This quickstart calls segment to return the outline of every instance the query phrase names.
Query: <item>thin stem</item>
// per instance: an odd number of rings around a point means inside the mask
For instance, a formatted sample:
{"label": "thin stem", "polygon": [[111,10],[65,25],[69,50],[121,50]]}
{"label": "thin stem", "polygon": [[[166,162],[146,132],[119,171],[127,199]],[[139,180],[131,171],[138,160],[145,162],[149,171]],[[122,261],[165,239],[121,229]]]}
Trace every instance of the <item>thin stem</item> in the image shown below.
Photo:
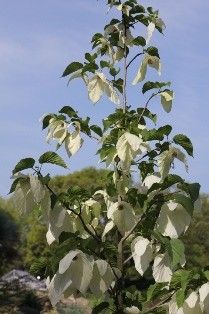
{"label": "thin stem", "polygon": [[154,97],[160,93],[161,91],[156,92],[158,93],[153,93],[149,98],[146,103],[144,108],[139,118],[139,122],[143,116],[143,115],[147,108],[149,104],[149,103],[152,99]]}
{"label": "thin stem", "polygon": [[128,263],[132,258],[133,256],[132,255],[128,257],[123,263],[124,265]]}
{"label": "thin stem", "polygon": [[[127,47],[125,42],[124,45],[124,74],[123,91],[123,111],[125,114],[127,103],[127,93],[126,89],[127,85]],[[126,39],[127,30],[125,21],[125,17],[123,13],[124,32],[124,38]]]}
{"label": "thin stem", "polygon": [[144,54],[144,52],[140,53],[136,54],[138,55],[134,55],[136,56],[132,58],[128,64],[127,63],[126,69],[128,69],[128,68],[136,58]]}
{"label": "thin stem", "polygon": [[170,295],[165,298],[163,299],[165,300],[160,300],[160,302],[156,304],[155,304],[147,309],[141,312],[141,314],[148,314],[154,310],[163,306],[164,304],[165,306],[165,302],[166,302],[170,299],[173,294],[172,292]]}
{"label": "thin stem", "polygon": [[134,225],[128,233],[121,239],[119,243],[119,247],[121,247],[123,244],[129,237],[133,232],[138,225],[141,221],[141,216],[140,218]]}

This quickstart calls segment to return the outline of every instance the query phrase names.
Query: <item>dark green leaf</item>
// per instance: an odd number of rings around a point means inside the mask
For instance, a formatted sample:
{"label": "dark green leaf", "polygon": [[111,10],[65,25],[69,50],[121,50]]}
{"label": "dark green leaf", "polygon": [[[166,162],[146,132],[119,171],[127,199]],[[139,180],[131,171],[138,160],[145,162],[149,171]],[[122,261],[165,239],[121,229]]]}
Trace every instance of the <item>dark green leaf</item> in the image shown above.
{"label": "dark green leaf", "polygon": [[112,75],[114,78],[120,71],[120,69],[116,70],[115,68],[111,67],[109,72],[111,76]]}
{"label": "dark green leaf", "polygon": [[134,14],[145,13],[145,8],[141,5],[137,5],[135,6],[130,10],[130,14]]}
{"label": "dark green leaf", "polygon": [[90,64],[85,64],[83,67],[82,73],[88,72],[95,73],[96,70],[98,70],[98,65],[95,63],[88,63]]}
{"label": "dark green leaf", "polygon": [[170,248],[169,252],[168,252],[172,262],[172,267],[175,268],[181,262],[183,255],[184,257],[184,252],[185,250],[183,242],[179,239],[171,239],[170,242]]}
{"label": "dark green leaf", "polygon": [[182,178],[180,176],[172,174],[170,174],[164,179],[163,183],[154,183],[149,190],[149,193],[155,190],[159,189],[164,190],[169,188],[175,184],[180,183],[178,182],[182,183],[184,182]]}
{"label": "dark green leaf", "polygon": [[156,47],[152,47],[152,46],[148,48],[147,49],[147,53],[152,56],[156,56],[156,57],[160,58],[158,50]]}
{"label": "dark green leaf", "polygon": [[103,134],[102,130],[99,126],[95,125],[91,125],[90,128],[91,130],[95,132],[95,133],[101,137],[103,136]]}
{"label": "dark green leaf", "polygon": [[100,66],[103,68],[107,67],[108,69],[110,67],[110,63],[106,61],[102,60],[100,62]]}
{"label": "dark green leaf", "polygon": [[188,194],[190,195],[192,201],[194,202],[198,199],[200,191],[200,187],[201,187],[199,183],[190,183],[192,184],[187,183],[183,182],[185,183],[179,185],[178,187],[184,191]]}
{"label": "dark green leaf", "polygon": [[25,159],[21,159],[17,164],[14,169],[12,173],[14,174],[21,171],[26,169],[33,168],[33,167],[35,164],[35,160],[32,158],[23,158]]}
{"label": "dark green leaf", "polygon": [[171,282],[171,289],[175,289],[176,290],[180,288],[183,288],[181,289],[186,290],[186,288],[190,281],[192,280],[193,276],[193,271],[189,271],[184,269],[179,269],[173,274]]}
{"label": "dark green leaf", "polygon": [[154,165],[153,163],[149,163],[145,161],[144,161],[139,164],[139,168],[141,172],[142,182],[145,179],[148,174],[152,174],[154,171]]}
{"label": "dark green leaf", "polygon": [[173,140],[175,144],[177,144],[184,148],[190,156],[193,156],[193,146],[191,140],[186,136],[182,134],[177,134],[179,135],[174,136]]}
{"label": "dark green leaf", "polygon": [[178,183],[181,182],[181,183],[184,182],[183,179],[179,176],[174,174],[170,174],[164,179],[161,189],[166,189],[172,186],[173,185]]}
{"label": "dark green leaf", "polygon": [[83,64],[82,64],[79,62],[72,62],[72,63],[68,65],[63,73],[62,77],[65,77],[83,68]]}
{"label": "dark green leaf", "polygon": [[144,108],[137,108],[137,111],[140,117],[143,112],[143,117],[146,117],[153,121],[154,124],[156,124],[157,120],[157,115],[152,113],[152,112],[147,109],[147,107],[144,111]]}
{"label": "dark green leaf", "polygon": [[49,123],[49,121],[56,115],[50,114],[49,114],[45,116],[42,121],[42,129],[44,129],[48,127]]}
{"label": "dark green leaf", "polygon": [[147,291],[147,301],[149,301],[155,298],[161,294],[163,293],[164,295],[164,289],[167,285],[167,283],[155,283],[155,284],[150,286]]}
{"label": "dark green leaf", "polygon": [[139,46],[144,46],[142,47],[146,46],[146,41],[144,37],[140,36],[139,36],[135,38],[134,39],[132,42],[134,45]]}
{"label": "dark green leaf", "polygon": [[209,270],[205,270],[207,271],[204,271],[204,274],[207,280],[209,281]]}
{"label": "dark green leaf", "polygon": [[71,117],[78,117],[76,112],[72,107],[68,106],[65,106],[58,112],[61,113],[68,115],[71,119]]}
{"label": "dark green leaf", "polygon": [[94,62],[95,58],[96,60],[97,54],[96,53],[92,55],[90,53],[86,53],[85,56],[85,58],[88,62],[92,63],[90,62]]}
{"label": "dark green leaf", "polygon": [[48,163],[57,165],[62,167],[67,168],[67,166],[63,160],[57,153],[50,151],[47,152],[40,156],[39,161],[40,164]]}
{"label": "dark green leaf", "polygon": [[120,78],[117,80],[112,81],[114,87],[118,89],[117,90],[121,93],[123,93],[123,79]]}
{"label": "dark green leaf", "polygon": [[185,294],[185,290],[181,288],[182,289],[179,289],[176,293],[176,301],[177,305],[179,308],[182,307],[183,304],[186,298]]}
{"label": "dark green leaf", "polygon": [[93,308],[92,310],[92,314],[96,314],[101,313],[101,312],[109,307],[109,303],[107,302],[103,302]]}
{"label": "dark green leaf", "polygon": [[176,193],[172,195],[171,194],[171,199],[172,199],[176,202],[182,205],[191,216],[192,216],[194,209],[193,203],[192,202],[190,198],[186,196],[181,194]]}
{"label": "dark green leaf", "polygon": [[19,177],[21,178],[16,178],[13,182],[10,189],[9,194],[13,193],[16,189],[17,186],[20,181],[25,181],[25,178]]}
{"label": "dark green leaf", "polygon": [[143,94],[152,89],[161,89],[161,88],[166,86],[170,86],[172,84],[169,82],[153,82],[149,81],[147,82],[143,85],[142,92]]}
{"label": "dark green leaf", "polygon": [[172,129],[173,128],[169,125],[165,125],[165,126],[159,128],[158,131],[163,134],[167,136],[171,133]]}
{"label": "dark green leaf", "polygon": [[172,130],[172,127],[170,125],[166,125],[162,127],[161,127],[158,129],[150,129],[152,130],[143,129],[141,133],[145,141],[160,140],[160,141],[163,140],[165,135],[168,136]]}

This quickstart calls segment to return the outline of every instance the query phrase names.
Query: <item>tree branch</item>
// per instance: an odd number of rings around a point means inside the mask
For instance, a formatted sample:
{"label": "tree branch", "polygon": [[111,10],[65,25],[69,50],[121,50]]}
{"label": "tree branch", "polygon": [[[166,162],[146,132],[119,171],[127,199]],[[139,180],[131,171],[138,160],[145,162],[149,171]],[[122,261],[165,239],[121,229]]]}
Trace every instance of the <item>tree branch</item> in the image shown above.
{"label": "tree branch", "polygon": [[149,104],[149,103],[152,99],[153,98],[161,92],[161,91],[156,92],[158,93],[153,93],[149,98],[146,103],[144,108],[139,118],[139,122],[143,116],[143,115],[147,108]]}
{"label": "tree branch", "polygon": [[140,56],[144,54],[144,52],[140,53],[139,52],[136,56],[135,54],[135,58],[134,56],[127,65],[126,67],[128,70],[128,68],[135,59]]}

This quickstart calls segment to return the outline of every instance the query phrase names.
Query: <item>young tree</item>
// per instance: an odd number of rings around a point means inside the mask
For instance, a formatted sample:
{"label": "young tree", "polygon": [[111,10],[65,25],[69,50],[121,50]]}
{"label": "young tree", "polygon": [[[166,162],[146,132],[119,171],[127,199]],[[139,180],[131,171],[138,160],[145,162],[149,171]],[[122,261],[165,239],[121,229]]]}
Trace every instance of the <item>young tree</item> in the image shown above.
{"label": "young tree", "polygon": [[[47,238],[48,243],[59,242],[59,248],[51,264],[47,269],[49,296],[54,306],[63,295],[68,296],[79,292],[85,295],[87,291],[95,295],[104,296],[104,301],[93,309],[93,313],[105,312],[110,313],[178,313],[209,313],[209,271],[202,269],[195,273],[187,267],[184,252],[184,245],[180,238],[186,231],[191,222],[193,210],[199,195],[200,184],[196,183],[188,183],[172,171],[177,159],[188,168],[185,152],[193,157],[193,147],[191,141],[184,134],[170,135],[173,128],[169,125],[157,127],[157,115],[151,112],[151,105],[153,100],[161,102],[163,111],[171,112],[174,94],[170,87],[170,82],[154,81],[144,81],[151,68],[161,73],[161,61],[158,49],[149,44],[154,31],[164,32],[165,25],[157,12],[151,7],[146,8],[134,0],[123,1],[119,0],[107,0],[108,9],[115,10],[120,18],[113,18],[104,29],[104,33],[96,33],[92,39],[92,53],[86,53],[84,62],[75,61],[68,65],[63,74],[70,81],[79,77],[86,85],[89,98],[93,103],[97,103],[103,95],[116,105],[116,110],[102,121],[103,126],[91,125],[90,118],[82,119],[76,110],[68,106],[63,107],[58,114],[46,114],[43,119],[43,129],[48,129],[47,140],[57,140],[57,148],[64,146],[70,158],[82,147],[84,135],[99,142],[100,146],[98,153],[101,161],[111,169],[106,187],[91,194],[83,188],[71,187],[63,193],[56,194],[50,183],[50,175],[43,174],[42,167],[47,163],[68,167],[62,158],[55,152],[47,152],[40,156],[37,165],[33,158],[26,158],[20,161],[13,170],[14,180],[11,191],[15,191],[15,201],[26,212],[34,207],[41,207],[45,210],[48,227]],[[135,108],[131,104],[128,97],[129,71],[132,66],[139,64],[140,57],[140,65],[132,84],[142,88],[142,94],[149,94],[143,106]],[[137,171],[141,179],[141,186],[134,186],[132,178]],[[139,35],[137,25],[143,25],[147,30],[146,38]],[[32,174],[21,174],[25,169],[32,169]]]}

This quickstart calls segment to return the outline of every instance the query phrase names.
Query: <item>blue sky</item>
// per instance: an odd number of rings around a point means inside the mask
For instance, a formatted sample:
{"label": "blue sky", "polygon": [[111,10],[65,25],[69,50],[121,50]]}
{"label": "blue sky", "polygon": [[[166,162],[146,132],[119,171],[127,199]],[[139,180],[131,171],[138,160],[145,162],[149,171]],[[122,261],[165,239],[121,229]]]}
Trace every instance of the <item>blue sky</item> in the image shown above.
{"label": "blue sky", "polygon": [[[45,135],[41,130],[39,119],[45,112],[55,112],[64,105],[70,105],[78,108],[82,115],[93,115],[93,121],[97,122],[114,109],[113,105],[106,100],[94,106],[88,101],[87,94],[84,86],[77,80],[67,87],[66,80],[60,78],[64,69],[71,61],[79,60],[83,57],[83,53],[89,50],[89,40],[95,32],[102,31],[104,23],[110,18],[106,13],[106,9],[103,0],[41,0],[21,0],[15,1],[1,0],[0,25],[0,135],[1,142],[0,165],[0,195],[5,196],[9,190],[11,170],[18,160],[28,156],[37,157],[45,151],[53,149],[54,145],[48,146],[45,141]],[[208,57],[209,45],[209,2],[205,0],[200,1],[196,0],[173,1],[169,0],[148,1],[144,0],[143,5],[153,5],[160,9],[161,15],[166,22],[167,28],[164,36],[155,35],[152,44],[156,44],[159,48],[163,64],[162,80],[171,80],[176,94],[173,110],[169,115],[165,114],[160,107],[159,103],[154,103],[151,109],[159,113],[161,123],[172,123],[174,133],[185,133],[192,139],[195,150],[194,159],[189,159],[190,173],[184,175],[189,180],[201,182],[203,192],[209,192],[209,139],[209,61]],[[79,153],[69,161],[69,170],[55,169],[54,173],[65,174],[89,165],[98,165],[98,161],[95,155],[96,145],[87,142]],[[136,68],[139,64],[139,59],[130,74],[130,79],[134,77]],[[133,93],[130,98],[137,103],[138,94]],[[182,166],[179,171],[183,174]],[[63,151],[63,156],[67,158]]]}

